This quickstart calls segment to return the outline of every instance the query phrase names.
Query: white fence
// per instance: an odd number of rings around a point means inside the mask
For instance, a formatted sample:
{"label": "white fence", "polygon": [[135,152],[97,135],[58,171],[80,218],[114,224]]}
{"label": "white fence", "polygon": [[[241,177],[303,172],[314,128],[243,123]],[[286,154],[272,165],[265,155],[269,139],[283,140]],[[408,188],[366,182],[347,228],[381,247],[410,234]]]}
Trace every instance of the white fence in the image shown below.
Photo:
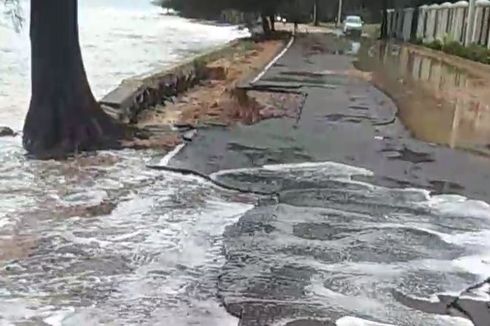
{"label": "white fence", "polygon": [[[428,6],[424,5],[418,8],[408,8],[388,9],[387,14],[387,31],[389,37],[404,41],[415,40],[420,40],[425,43],[429,43],[437,40],[442,41],[456,41],[466,45],[475,43],[490,48],[490,0],[477,0],[474,12],[474,19],[470,19],[470,7],[468,1],[461,1],[454,3],[433,4]],[[471,31],[467,34],[468,27]]]}

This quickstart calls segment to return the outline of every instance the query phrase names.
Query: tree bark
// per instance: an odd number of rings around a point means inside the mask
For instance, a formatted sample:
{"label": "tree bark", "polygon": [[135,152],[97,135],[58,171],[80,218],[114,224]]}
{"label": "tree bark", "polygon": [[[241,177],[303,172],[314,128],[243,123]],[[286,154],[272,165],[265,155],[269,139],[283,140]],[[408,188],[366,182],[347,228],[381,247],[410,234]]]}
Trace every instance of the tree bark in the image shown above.
{"label": "tree bark", "polygon": [[268,18],[266,14],[261,14],[262,25],[263,31],[265,36],[269,36],[271,32],[271,28],[270,27]]}
{"label": "tree bark", "polygon": [[274,33],[275,29],[275,16],[276,15],[272,14],[270,16],[269,14],[270,27],[271,31],[273,31]]}
{"label": "tree bark", "polygon": [[387,39],[388,34],[387,27],[387,23],[388,17],[387,13],[388,7],[388,0],[382,0],[382,14],[381,33],[380,38],[383,39]]}
{"label": "tree bark", "polygon": [[319,5],[319,0],[314,0],[313,13],[313,22],[314,26],[319,26],[319,15],[318,11]]}
{"label": "tree bark", "polygon": [[79,41],[77,0],[31,0],[31,23],[30,28],[32,68],[31,102],[24,126],[23,143],[26,150],[31,154],[39,157],[43,156],[60,155],[85,150],[91,150],[103,147],[113,146],[117,143],[116,138],[121,136],[121,130],[100,108],[91,91],[83,63]]}

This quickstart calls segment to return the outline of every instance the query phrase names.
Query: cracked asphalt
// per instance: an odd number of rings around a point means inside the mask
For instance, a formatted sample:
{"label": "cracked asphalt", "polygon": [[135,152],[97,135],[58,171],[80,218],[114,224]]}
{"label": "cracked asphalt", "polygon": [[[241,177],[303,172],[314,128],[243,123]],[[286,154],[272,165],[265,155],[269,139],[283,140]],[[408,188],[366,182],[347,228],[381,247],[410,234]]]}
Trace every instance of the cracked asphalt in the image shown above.
{"label": "cracked asphalt", "polygon": [[[386,305],[373,313],[364,309],[365,301],[356,308],[338,298],[340,303],[331,300],[329,291],[324,302],[313,301],[308,294],[312,283],[319,275],[318,266],[312,263],[296,263],[290,257],[308,258],[324,264],[344,264],[348,261],[403,264],[435,258],[448,262],[470,252],[463,248],[445,243],[433,235],[411,224],[421,221],[449,233],[486,230],[489,224],[478,220],[472,221],[474,228],[456,228],[460,220],[443,220],[439,226],[430,224],[440,215],[417,207],[424,199],[421,191],[408,194],[406,189],[428,189],[432,194],[453,193],[490,202],[490,171],[487,158],[416,140],[397,118],[397,107],[389,97],[370,83],[353,65],[362,46],[356,41],[325,34],[300,35],[289,51],[252,87],[261,90],[299,90],[307,96],[299,116],[267,120],[254,125],[201,129],[193,140],[170,161],[170,166],[210,176],[219,171],[248,168],[257,169],[250,173],[240,172],[220,173],[216,179],[232,188],[249,189],[257,193],[272,192],[279,194],[279,199],[259,206],[244,216],[225,232],[225,251],[227,258],[219,283],[221,299],[230,313],[240,318],[242,325],[283,325],[296,326],[333,325],[346,316],[366,317],[370,320],[398,325],[448,325],[427,313],[462,317],[471,320],[478,326],[490,326],[489,303],[469,297],[444,297],[436,307],[412,296],[414,281],[430,284],[420,295],[430,296],[447,287],[467,288],[481,280],[472,273],[463,273],[419,270],[415,275],[400,275],[401,282],[381,281],[373,301],[386,299]],[[308,170],[308,176],[293,178],[259,169],[265,166],[284,164],[301,164],[307,162],[311,163],[332,162],[367,169],[373,173],[352,173],[344,180],[344,173],[332,175],[330,166],[324,178],[312,177],[317,169]],[[368,237],[368,248],[353,244],[385,222],[390,217],[411,231],[395,229],[391,235],[382,233]],[[350,234],[352,243],[338,252],[338,247],[346,237],[338,234]],[[337,278],[334,273],[328,278],[323,271],[321,276],[324,288]],[[308,241],[316,241],[314,245],[290,241],[292,236]],[[402,246],[394,253],[385,246],[391,242],[393,247]],[[318,210],[325,209],[329,217],[326,222]],[[291,231],[281,231],[281,225],[290,224]],[[459,302],[460,312],[454,312],[454,302]],[[283,261],[275,259],[282,254],[286,257]],[[373,190],[364,184],[378,186]],[[287,241],[281,237],[287,232]],[[367,229],[365,225],[376,222]]]}

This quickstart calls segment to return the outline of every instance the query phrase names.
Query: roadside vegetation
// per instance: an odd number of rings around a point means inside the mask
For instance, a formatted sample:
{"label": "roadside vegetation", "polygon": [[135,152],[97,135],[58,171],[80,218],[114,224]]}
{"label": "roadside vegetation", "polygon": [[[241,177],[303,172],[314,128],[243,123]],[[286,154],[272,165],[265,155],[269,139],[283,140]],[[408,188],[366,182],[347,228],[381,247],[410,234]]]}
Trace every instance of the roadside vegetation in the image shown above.
{"label": "roadside vegetation", "polygon": [[[470,60],[486,64],[490,64],[490,50],[481,45],[473,44],[465,46],[459,42],[446,38],[443,40],[437,40],[427,43],[420,39],[412,40],[413,44],[423,46],[434,50],[441,51],[448,54],[453,55]],[[387,14],[386,13],[388,8],[398,8],[409,7],[416,8],[422,5],[429,5],[435,3],[442,3],[446,1],[428,0],[382,0],[382,8],[383,16],[379,36],[380,39],[385,39],[389,38],[386,29]],[[448,2],[457,2],[457,0],[451,0]]]}
{"label": "roadside vegetation", "polygon": [[422,45],[434,50],[441,51],[448,54],[453,55],[474,61],[486,64],[490,64],[490,50],[483,46],[476,44],[472,44],[468,46],[465,46],[456,41],[444,41],[436,40],[432,42],[428,43],[424,43],[420,40],[416,40],[415,44]]}

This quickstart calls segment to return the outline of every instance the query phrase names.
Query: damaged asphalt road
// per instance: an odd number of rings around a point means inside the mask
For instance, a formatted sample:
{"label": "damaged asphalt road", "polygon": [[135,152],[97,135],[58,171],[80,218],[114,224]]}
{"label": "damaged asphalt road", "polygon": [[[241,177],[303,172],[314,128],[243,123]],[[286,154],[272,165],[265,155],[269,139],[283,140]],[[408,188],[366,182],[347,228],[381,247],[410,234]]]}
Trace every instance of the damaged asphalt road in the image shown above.
{"label": "damaged asphalt road", "polygon": [[[473,237],[490,232],[488,207],[478,202],[435,195],[448,192],[490,202],[488,160],[469,153],[418,141],[398,120],[396,106],[390,98],[370,84],[369,80],[352,67],[356,45],[345,39],[319,34],[301,36],[286,54],[252,87],[266,89],[292,89],[306,93],[307,97],[298,117],[265,120],[253,125],[201,129],[191,142],[170,161],[170,167],[189,170],[226,184],[228,188],[239,188],[258,193],[278,193],[278,201],[263,202],[226,230],[224,244],[227,261],[218,280],[219,294],[229,313],[240,318],[242,326],[287,325],[291,326],[354,325],[346,322],[366,320],[375,325],[423,326],[462,325],[459,318],[441,319],[436,313],[473,320],[476,326],[488,326],[488,304],[479,299],[454,296],[450,302],[460,302],[465,313],[454,314],[431,308],[429,302],[405,300],[401,298],[428,298],[445,291],[468,288],[482,280],[477,270],[461,269],[455,263],[486,250],[469,242],[458,243],[463,236]],[[477,263],[487,268],[489,263],[483,259]],[[448,213],[448,204],[455,210]]]}

